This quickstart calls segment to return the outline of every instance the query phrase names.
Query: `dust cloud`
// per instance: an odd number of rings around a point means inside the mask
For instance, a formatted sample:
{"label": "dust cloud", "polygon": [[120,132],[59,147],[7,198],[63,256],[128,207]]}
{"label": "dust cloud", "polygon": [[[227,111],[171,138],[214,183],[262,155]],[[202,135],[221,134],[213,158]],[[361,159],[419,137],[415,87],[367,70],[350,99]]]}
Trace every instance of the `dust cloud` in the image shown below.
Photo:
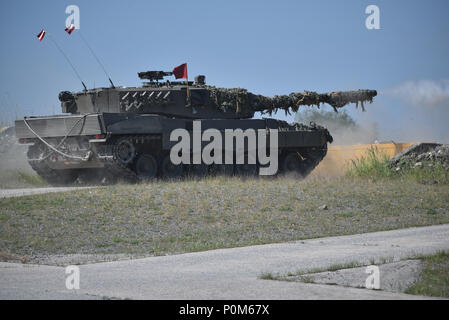
{"label": "dust cloud", "polygon": [[378,132],[378,128],[377,124],[372,122],[360,125],[344,110],[344,111],[337,113],[331,111],[312,109],[306,109],[297,113],[294,120],[301,123],[308,124],[312,121],[319,125],[326,127],[334,138],[334,145],[372,144],[376,142]]}
{"label": "dust cloud", "polygon": [[34,172],[28,163],[26,154],[29,146],[18,144],[15,134],[15,127],[4,127],[0,129],[0,187],[9,186],[13,186],[16,178],[18,173],[27,174],[34,174]]}

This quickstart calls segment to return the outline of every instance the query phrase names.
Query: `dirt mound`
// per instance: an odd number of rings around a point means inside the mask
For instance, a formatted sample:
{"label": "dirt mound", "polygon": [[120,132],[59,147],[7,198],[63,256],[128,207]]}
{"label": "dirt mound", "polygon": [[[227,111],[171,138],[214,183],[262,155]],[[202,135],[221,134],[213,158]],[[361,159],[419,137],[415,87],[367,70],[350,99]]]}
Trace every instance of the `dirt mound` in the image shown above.
{"label": "dirt mound", "polygon": [[390,167],[397,171],[398,171],[405,167],[411,168],[409,167],[420,168],[426,166],[431,167],[435,165],[440,165],[449,171],[449,144],[423,143],[419,143],[413,145],[394,156],[389,162]]}

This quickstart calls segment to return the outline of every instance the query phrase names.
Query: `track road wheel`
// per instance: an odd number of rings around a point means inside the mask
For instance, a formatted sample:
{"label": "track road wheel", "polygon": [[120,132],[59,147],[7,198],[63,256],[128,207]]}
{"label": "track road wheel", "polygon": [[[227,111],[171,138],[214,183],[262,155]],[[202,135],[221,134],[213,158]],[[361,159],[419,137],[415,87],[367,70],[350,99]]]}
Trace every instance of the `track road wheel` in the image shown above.
{"label": "track road wheel", "polygon": [[139,178],[143,180],[151,180],[155,178],[158,172],[158,165],[156,159],[153,155],[149,154],[142,154],[137,158],[136,165],[136,173]]}
{"label": "track road wheel", "polygon": [[127,164],[131,163],[134,159],[136,155],[136,151],[133,142],[128,138],[123,138],[119,140],[118,141],[114,148],[114,157],[121,163],[126,165]]}
{"label": "track road wheel", "polygon": [[166,155],[163,159],[161,165],[161,172],[162,178],[178,178],[182,176],[184,170],[183,169],[183,165],[181,164],[176,165],[172,163],[171,158],[170,160],[170,155]]}

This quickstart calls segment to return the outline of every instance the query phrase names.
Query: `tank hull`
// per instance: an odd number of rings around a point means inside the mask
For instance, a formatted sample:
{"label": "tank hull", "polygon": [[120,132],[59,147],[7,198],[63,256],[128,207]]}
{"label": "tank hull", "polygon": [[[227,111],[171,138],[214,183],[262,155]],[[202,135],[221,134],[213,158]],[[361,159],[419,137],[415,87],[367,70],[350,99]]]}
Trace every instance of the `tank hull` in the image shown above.
{"label": "tank hull", "polygon": [[[202,133],[212,128],[226,137],[226,131],[240,129],[245,132],[249,129],[268,133],[265,144],[270,145],[270,132],[277,130],[278,174],[289,172],[294,173],[301,177],[307,176],[326,155],[327,143],[333,140],[326,128],[317,126],[293,125],[272,118],[256,119],[191,119],[171,118],[159,115],[149,114],[115,113],[88,113],[90,114],[52,116],[28,118],[15,121],[16,135],[20,143],[29,144],[28,160],[33,169],[52,185],[113,183],[119,180],[131,181],[148,180],[159,178],[178,178],[188,176],[201,176],[217,174],[257,175],[257,169],[260,165],[258,157],[253,164],[247,157],[244,163],[236,164],[235,153],[232,163],[222,164],[198,162],[193,160],[195,148],[192,148],[188,163],[174,164],[170,157],[170,151],[179,141],[170,137],[176,129],[182,129],[189,133],[191,147],[195,144],[195,133],[200,138],[198,147],[202,150],[210,141],[201,138]],[[227,147],[224,138],[220,150],[225,158]],[[259,154],[257,149],[254,154]]]}

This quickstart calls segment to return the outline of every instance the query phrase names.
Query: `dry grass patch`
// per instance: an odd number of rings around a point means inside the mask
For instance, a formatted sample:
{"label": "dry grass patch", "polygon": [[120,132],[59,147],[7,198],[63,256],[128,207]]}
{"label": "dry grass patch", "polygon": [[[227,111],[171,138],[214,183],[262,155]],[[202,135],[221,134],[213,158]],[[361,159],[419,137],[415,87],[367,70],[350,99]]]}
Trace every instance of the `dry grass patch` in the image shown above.
{"label": "dry grass patch", "polygon": [[[346,177],[330,180],[323,179],[299,181],[288,178],[262,179],[246,179],[218,177],[195,181],[162,182],[134,185],[120,185],[61,193],[28,196],[17,198],[0,199],[0,251],[33,256],[57,254],[86,253],[114,254],[119,253],[153,255],[167,254],[297,240],[309,238],[350,234],[445,223],[449,222],[449,187],[445,185],[423,185],[410,180],[401,179],[372,181],[366,179]],[[327,210],[319,209],[323,205],[327,205]]]}

